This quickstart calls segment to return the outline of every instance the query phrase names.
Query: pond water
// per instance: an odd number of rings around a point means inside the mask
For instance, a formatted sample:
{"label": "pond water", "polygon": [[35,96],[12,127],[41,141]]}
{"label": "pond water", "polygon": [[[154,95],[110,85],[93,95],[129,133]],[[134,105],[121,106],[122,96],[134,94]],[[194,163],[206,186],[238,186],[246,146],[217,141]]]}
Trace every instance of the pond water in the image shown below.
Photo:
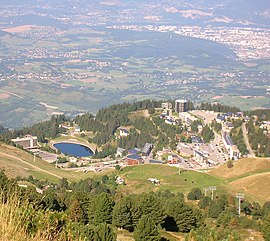
{"label": "pond water", "polygon": [[67,143],[64,142],[60,143],[54,144],[54,147],[61,151],[63,153],[67,155],[73,156],[76,157],[85,157],[93,155],[93,151],[88,147],[83,145],[72,143]]}

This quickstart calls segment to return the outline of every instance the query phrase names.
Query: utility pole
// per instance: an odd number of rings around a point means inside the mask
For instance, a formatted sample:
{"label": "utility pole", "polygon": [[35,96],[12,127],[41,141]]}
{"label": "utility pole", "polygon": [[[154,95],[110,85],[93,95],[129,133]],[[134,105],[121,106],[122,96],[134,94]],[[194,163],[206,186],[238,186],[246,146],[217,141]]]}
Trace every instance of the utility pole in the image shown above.
{"label": "utility pole", "polygon": [[33,161],[35,164],[36,158],[36,153],[32,154],[34,155],[34,159]]}
{"label": "utility pole", "polygon": [[236,196],[237,199],[238,197],[238,213],[239,217],[241,213],[241,200],[245,199],[244,198],[244,194],[242,193],[238,193]]}
{"label": "utility pole", "polygon": [[209,186],[208,190],[212,191],[211,192],[211,198],[213,201],[214,197],[214,191],[216,190],[216,186]]}
{"label": "utility pole", "polygon": [[180,164],[180,160],[178,161],[179,163],[179,176],[181,173],[181,169],[180,166],[181,168]]}
{"label": "utility pole", "polygon": [[207,191],[209,191],[209,188],[207,186],[205,189],[204,187],[205,197],[207,195]]}

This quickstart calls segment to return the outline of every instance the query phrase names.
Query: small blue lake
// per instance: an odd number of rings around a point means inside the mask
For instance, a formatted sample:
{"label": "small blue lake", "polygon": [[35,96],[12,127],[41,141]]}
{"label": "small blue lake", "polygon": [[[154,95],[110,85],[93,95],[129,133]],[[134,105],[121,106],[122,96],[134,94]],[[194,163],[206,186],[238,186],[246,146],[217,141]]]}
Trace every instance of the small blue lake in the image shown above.
{"label": "small blue lake", "polygon": [[64,142],[60,143],[54,144],[54,147],[61,151],[63,153],[67,155],[68,155],[76,157],[87,157],[93,155],[93,151],[89,148],[83,145],[72,143],[67,143]]}

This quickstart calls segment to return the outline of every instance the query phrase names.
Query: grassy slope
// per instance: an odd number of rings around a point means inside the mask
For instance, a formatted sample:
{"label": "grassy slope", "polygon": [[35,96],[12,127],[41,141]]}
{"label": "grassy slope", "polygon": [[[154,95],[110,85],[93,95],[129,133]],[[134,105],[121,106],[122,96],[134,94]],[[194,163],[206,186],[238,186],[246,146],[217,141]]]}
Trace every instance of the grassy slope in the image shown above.
{"label": "grassy slope", "polygon": [[223,165],[213,170],[209,171],[209,174],[222,178],[226,179],[228,187],[228,189],[243,192],[253,199],[261,202],[270,201],[270,191],[268,185],[270,182],[270,159],[262,158],[249,158],[247,159],[242,159],[236,162],[234,162],[234,166],[230,169]]}
{"label": "grassy slope", "polygon": [[[126,193],[139,193],[151,190],[155,191],[160,190],[169,190],[173,192],[186,192],[191,190],[192,188],[197,187],[203,188],[211,185],[218,186],[222,184],[222,179],[200,172],[190,171],[182,172],[179,176],[178,172],[178,168],[165,165],[137,165],[139,166],[128,167],[123,170],[121,175],[126,179],[127,185],[122,187],[122,191]],[[149,178],[156,178],[160,180],[161,184],[157,186],[148,181]]]}
{"label": "grassy slope", "polygon": [[243,191],[251,194],[256,196],[260,199],[258,200],[266,201],[270,201],[270,191],[269,187],[270,179],[270,172],[268,173],[264,173],[256,174],[236,180],[230,183],[230,185],[236,188],[242,189]]}
{"label": "grassy slope", "polygon": [[[36,178],[43,179],[47,179],[54,182],[58,181],[60,177],[64,177],[71,181],[77,181],[81,179],[94,176],[92,173],[86,173],[70,171],[60,169],[56,168],[51,164],[44,161],[37,157],[35,164],[33,161],[33,155],[26,152],[17,148],[0,143],[0,168],[4,169],[6,173],[9,177],[14,177],[18,176],[27,177],[30,175],[34,176]],[[104,173],[100,174],[100,173],[96,175],[104,175]]]}
{"label": "grassy slope", "polygon": [[223,165],[217,168],[212,170],[208,173],[219,177],[231,179],[237,179],[244,176],[251,175],[262,172],[266,172],[270,171],[270,159],[262,158],[249,158],[245,159],[241,159],[235,162],[234,161],[234,166],[231,168],[227,168],[227,166]]}

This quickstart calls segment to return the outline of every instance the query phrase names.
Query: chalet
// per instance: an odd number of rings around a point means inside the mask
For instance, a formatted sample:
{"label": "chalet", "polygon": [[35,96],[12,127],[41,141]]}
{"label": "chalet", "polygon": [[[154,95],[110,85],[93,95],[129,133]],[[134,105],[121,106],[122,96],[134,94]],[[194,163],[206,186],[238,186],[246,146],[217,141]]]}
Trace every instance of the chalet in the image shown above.
{"label": "chalet", "polygon": [[75,129],[75,133],[80,133],[81,131],[80,127],[78,126],[76,126]]}
{"label": "chalet", "polygon": [[161,119],[165,119],[169,116],[166,114],[160,114],[159,118],[160,117]]}
{"label": "chalet", "polygon": [[250,117],[246,116],[245,118],[244,116],[244,121],[247,122],[251,121],[250,120]]}
{"label": "chalet", "polygon": [[225,122],[225,126],[228,130],[232,130],[234,127],[235,126],[231,123],[233,122]]}
{"label": "chalet", "polygon": [[270,122],[268,121],[262,121],[264,122],[260,125],[260,129],[264,129],[262,130],[266,131],[266,134],[270,133]]}
{"label": "chalet", "polygon": [[165,123],[171,125],[176,125],[176,124],[175,120],[171,119],[165,119]]}
{"label": "chalet", "polygon": [[243,112],[238,112],[234,115],[234,119],[239,119],[243,118]]}
{"label": "chalet", "polygon": [[119,132],[120,137],[127,137],[129,135],[129,131],[128,130],[123,128],[119,128],[120,134]]}
{"label": "chalet", "polygon": [[70,127],[69,123],[65,123],[63,124],[59,124],[59,128],[63,128],[67,130],[71,129],[71,125]]}
{"label": "chalet", "polygon": [[216,121],[217,123],[221,123],[225,121],[225,116],[224,115],[220,115],[216,117]]}
{"label": "chalet", "polygon": [[175,164],[179,163],[178,157],[175,155],[168,155],[168,163],[171,164]]}
{"label": "chalet", "polygon": [[129,155],[127,156],[125,162],[126,160],[126,164],[130,166],[135,165],[142,164],[143,162],[143,160],[141,156],[137,154],[132,154],[134,155]]}
{"label": "chalet", "polygon": [[125,151],[125,149],[118,147],[117,148],[116,153],[116,157],[122,157]]}
{"label": "chalet", "polygon": [[149,156],[149,155],[151,152],[154,146],[154,145],[150,143],[146,143],[142,149],[142,151],[141,151],[144,156]]}
{"label": "chalet", "polygon": [[226,115],[230,117],[234,117],[234,113],[232,112],[227,112]]}

